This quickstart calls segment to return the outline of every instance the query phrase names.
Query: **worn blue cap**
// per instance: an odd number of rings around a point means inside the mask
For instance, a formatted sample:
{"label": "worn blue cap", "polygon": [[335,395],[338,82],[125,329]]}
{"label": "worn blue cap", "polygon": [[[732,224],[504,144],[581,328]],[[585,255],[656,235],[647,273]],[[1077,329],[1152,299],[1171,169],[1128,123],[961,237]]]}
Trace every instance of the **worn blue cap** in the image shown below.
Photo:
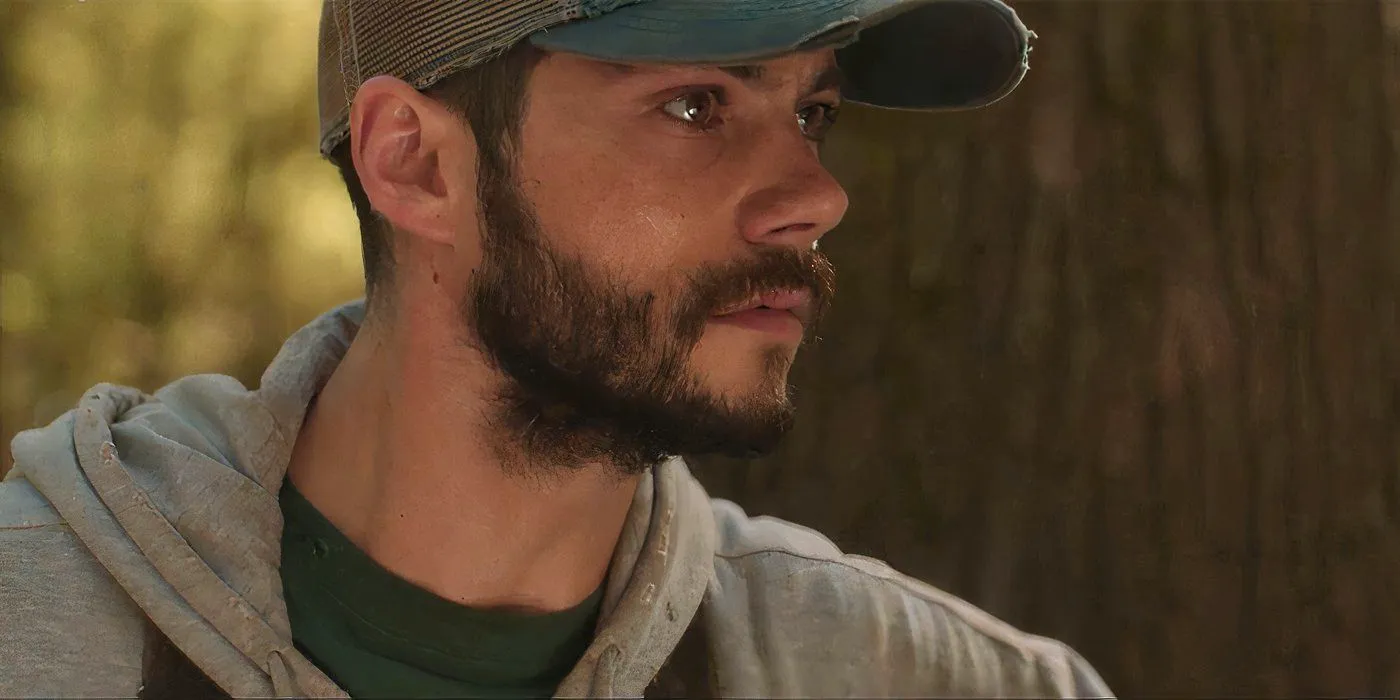
{"label": "worn blue cap", "polygon": [[837,46],[836,56],[846,78],[845,98],[878,107],[921,110],[967,109],[988,105],[1013,91],[1026,73],[1032,34],[1009,6],[999,0],[641,0],[625,4],[600,2],[598,15],[538,31],[529,38],[538,47],[620,62],[729,63],[764,60],[812,47]]}
{"label": "worn blue cap", "polygon": [[1026,72],[1031,34],[1011,8],[999,0],[323,0],[319,47],[318,92],[321,152],[327,154],[348,137],[350,104],[361,83],[377,75],[393,75],[423,90],[446,76],[481,63],[528,39],[541,48],[626,63],[658,62],[732,64],[758,61],[817,47],[834,47],[846,80],[846,99],[887,108],[930,110],[975,108],[995,102],[1015,88]]}

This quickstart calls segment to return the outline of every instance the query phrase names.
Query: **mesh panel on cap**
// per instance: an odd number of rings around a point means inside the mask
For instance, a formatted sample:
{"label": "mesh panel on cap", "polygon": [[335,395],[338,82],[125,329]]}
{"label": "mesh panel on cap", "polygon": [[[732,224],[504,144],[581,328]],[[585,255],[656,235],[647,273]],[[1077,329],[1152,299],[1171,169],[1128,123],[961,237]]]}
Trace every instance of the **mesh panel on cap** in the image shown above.
{"label": "mesh panel on cap", "polygon": [[591,14],[583,0],[324,0],[319,35],[318,90],[321,153],[328,154],[349,135],[348,112],[356,90],[366,79],[380,75],[399,77],[421,91],[450,73],[490,60],[538,30]]}

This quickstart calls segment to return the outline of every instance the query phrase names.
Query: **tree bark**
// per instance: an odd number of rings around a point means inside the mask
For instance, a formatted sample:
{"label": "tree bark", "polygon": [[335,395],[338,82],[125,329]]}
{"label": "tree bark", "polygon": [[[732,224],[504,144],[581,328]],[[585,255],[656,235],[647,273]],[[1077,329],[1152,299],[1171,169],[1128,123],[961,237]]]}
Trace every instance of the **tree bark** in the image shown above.
{"label": "tree bark", "polygon": [[795,373],[800,425],[781,452],[757,465],[704,461],[696,469],[715,495],[822,529],[847,549],[882,557],[1029,630],[1063,639],[1085,653],[1120,695],[1400,695],[1400,434],[1400,54],[1396,3],[1354,2],[1022,2],[1017,8],[1040,35],[1024,87],[987,111],[936,116],[850,110],[826,154],[854,200],[847,222],[823,244],[842,272],[840,294],[823,342],[805,351]]}

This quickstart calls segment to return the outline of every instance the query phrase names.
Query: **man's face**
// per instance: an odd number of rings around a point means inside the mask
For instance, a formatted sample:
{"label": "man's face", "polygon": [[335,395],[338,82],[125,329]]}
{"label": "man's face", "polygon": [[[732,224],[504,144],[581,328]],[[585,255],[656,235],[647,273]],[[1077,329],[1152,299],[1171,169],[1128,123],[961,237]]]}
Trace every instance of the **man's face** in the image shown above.
{"label": "man's face", "polygon": [[641,469],[667,454],[716,452],[747,455],[770,449],[792,423],[787,374],[799,343],[811,334],[833,291],[833,272],[814,245],[846,212],[846,195],[817,159],[817,147],[839,104],[831,51],[817,51],[740,68],[619,66],[556,53],[543,59],[531,78],[525,119],[510,173],[482,170],[483,257],[464,308],[467,326],[508,379],[501,393],[503,426],[534,462],[612,459],[628,470]]}

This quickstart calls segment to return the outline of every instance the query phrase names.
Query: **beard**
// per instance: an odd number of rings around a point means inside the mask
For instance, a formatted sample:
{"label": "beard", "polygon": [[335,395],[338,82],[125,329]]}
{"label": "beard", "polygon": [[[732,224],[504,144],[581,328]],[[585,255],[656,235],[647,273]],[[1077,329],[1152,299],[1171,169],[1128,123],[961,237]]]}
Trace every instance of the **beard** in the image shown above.
{"label": "beard", "polygon": [[791,358],[786,348],[777,344],[762,351],[760,376],[751,393],[728,398],[706,388],[689,363],[712,315],[770,289],[808,289],[814,305],[806,333],[811,337],[834,292],[834,269],[822,253],[774,245],[743,259],[701,266],[661,292],[630,293],[619,280],[550,244],[511,169],[484,160],[478,189],[483,237],[483,260],[473,274],[463,306],[464,329],[502,378],[489,419],[502,440],[496,451],[509,470],[539,475],[601,462],[626,475],[638,474],[672,455],[757,456],[773,449],[793,424],[794,410],[787,378]]}

